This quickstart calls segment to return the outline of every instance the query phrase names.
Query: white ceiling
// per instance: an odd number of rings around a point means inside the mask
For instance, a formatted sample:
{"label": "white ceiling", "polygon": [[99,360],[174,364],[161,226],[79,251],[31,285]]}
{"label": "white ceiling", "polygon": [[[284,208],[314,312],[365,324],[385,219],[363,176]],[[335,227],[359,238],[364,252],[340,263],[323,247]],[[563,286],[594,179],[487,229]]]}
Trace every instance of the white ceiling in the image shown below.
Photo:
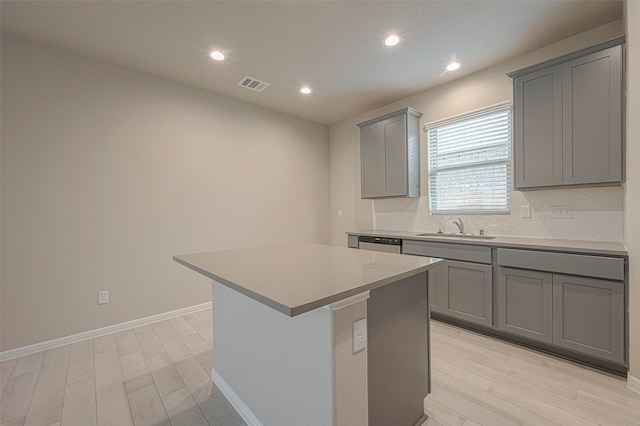
{"label": "white ceiling", "polygon": [[[382,106],[405,97],[622,17],[621,1],[544,1],[510,0],[482,1],[197,1],[2,1],[0,7],[2,32],[51,45],[166,78],[323,124],[331,124]],[[258,93],[240,87],[236,84],[246,75],[272,83],[264,92]],[[394,31],[403,39],[396,48],[383,46],[383,38]],[[444,73],[444,67],[452,58],[461,61],[464,67],[454,73]],[[218,48],[228,56],[224,62],[215,62],[208,57],[208,51]],[[310,85],[315,92],[305,97],[297,91],[302,85]]]}

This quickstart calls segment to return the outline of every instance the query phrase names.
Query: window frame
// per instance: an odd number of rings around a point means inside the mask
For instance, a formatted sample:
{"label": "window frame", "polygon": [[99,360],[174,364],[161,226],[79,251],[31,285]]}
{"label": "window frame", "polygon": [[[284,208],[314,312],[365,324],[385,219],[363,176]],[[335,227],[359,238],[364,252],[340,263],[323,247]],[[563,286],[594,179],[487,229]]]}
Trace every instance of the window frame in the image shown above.
{"label": "window frame", "polygon": [[[500,103],[466,113],[429,123],[423,127],[426,136],[427,154],[427,169],[428,203],[430,215],[506,215],[511,214],[512,173],[513,155],[513,131],[512,127],[513,111],[511,100]],[[446,169],[432,171],[431,162],[431,150],[429,136],[430,130],[447,125],[460,122],[480,116],[497,112],[505,109],[508,113],[508,159],[497,161],[486,161],[483,166],[487,167],[493,165],[506,166],[507,175],[506,182],[506,208],[502,209],[489,209],[485,210],[471,209],[444,209],[440,210],[432,208],[434,202],[432,195],[435,190],[432,186],[434,176]],[[468,170],[479,167],[484,163],[475,164],[459,165],[448,169]]]}

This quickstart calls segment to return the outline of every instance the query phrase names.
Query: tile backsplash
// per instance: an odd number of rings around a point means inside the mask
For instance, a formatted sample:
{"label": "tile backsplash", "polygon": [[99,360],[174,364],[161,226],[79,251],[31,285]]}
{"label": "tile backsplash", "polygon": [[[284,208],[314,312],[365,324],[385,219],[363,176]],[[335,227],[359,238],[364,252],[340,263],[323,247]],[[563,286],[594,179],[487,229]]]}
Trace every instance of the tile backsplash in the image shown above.
{"label": "tile backsplash", "polygon": [[[597,188],[563,189],[519,192],[514,190],[511,194],[511,214],[505,215],[429,215],[428,196],[409,199],[380,199],[374,201],[374,227],[378,229],[406,231],[436,232],[440,229],[444,232],[455,232],[458,228],[452,223],[458,216],[462,218],[465,224],[465,231],[477,234],[481,228],[488,235],[505,235],[605,241],[623,241],[624,221],[624,187],[601,187]],[[530,206],[530,218],[522,217],[521,206]]]}

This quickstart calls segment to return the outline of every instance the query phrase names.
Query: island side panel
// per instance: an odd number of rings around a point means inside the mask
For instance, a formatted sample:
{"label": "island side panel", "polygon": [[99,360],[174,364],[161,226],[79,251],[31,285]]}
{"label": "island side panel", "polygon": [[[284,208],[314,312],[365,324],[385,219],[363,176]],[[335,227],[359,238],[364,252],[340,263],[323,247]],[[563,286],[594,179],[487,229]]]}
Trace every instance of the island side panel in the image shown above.
{"label": "island side panel", "polygon": [[350,328],[354,318],[359,319],[366,314],[366,300],[335,310],[324,307],[293,317],[289,317],[214,281],[213,294],[214,371],[235,393],[264,426],[297,426],[301,424],[312,426],[367,426],[366,350],[356,354],[351,354]]}
{"label": "island side panel", "polygon": [[370,426],[402,425],[412,426],[421,423],[427,418],[424,414],[424,400],[430,389],[429,340],[429,318],[427,272],[419,274],[371,291],[368,303],[368,346],[369,412]]}
{"label": "island side panel", "polygon": [[335,350],[334,354],[335,372],[335,426],[368,426],[367,360],[368,349],[367,347],[353,354],[353,323],[361,319],[367,319],[367,301],[366,299],[339,309],[333,312],[333,323]]}

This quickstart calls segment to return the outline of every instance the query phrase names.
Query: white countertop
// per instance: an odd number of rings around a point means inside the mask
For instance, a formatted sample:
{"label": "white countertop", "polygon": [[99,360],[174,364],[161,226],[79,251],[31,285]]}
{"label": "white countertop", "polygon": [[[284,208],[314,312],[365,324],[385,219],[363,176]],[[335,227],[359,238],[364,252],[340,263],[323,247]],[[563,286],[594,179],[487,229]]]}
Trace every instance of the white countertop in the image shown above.
{"label": "white countertop", "polygon": [[366,230],[362,231],[347,232],[346,235],[368,236],[376,236],[425,241],[448,242],[458,244],[476,245],[494,247],[501,247],[542,250],[567,252],[572,253],[594,254],[612,256],[628,256],[627,250],[624,244],[620,242],[556,239],[528,237],[504,236],[497,236],[492,239],[475,239],[451,237],[425,236],[416,236],[416,234],[425,233],[425,231],[400,231],[378,230]]}
{"label": "white countertop", "polygon": [[439,259],[350,249],[342,247],[302,243],[268,246],[180,255],[174,256],[174,260],[204,275],[287,315],[294,316],[423,272],[436,265]]}

